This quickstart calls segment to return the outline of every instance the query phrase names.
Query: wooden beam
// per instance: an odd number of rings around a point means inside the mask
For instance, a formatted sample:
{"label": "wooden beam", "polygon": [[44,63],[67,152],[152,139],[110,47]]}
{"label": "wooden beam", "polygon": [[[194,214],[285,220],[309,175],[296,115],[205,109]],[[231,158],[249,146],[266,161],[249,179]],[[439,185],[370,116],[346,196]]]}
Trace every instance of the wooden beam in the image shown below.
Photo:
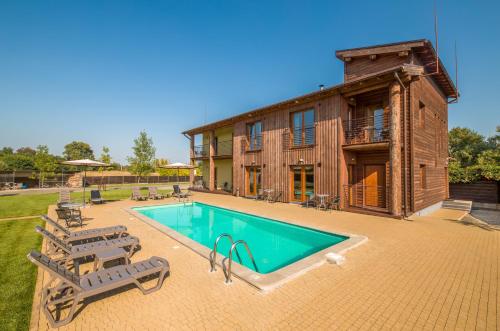
{"label": "wooden beam", "polygon": [[373,54],[369,56],[370,60],[374,61],[375,60],[377,59],[377,54]]}
{"label": "wooden beam", "polygon": [[215,141],[215,132],[216,131],[212,130],[209,133],[209,190],[214,192],[215,188],[215,170],[214,159],[215,149],[214,145]]}
{"label": "wooden beam", "polygon": [[389,101],[391,109],[390,138],[390,213],[395,216],[401,216],[401,198],[402,200],[401,187],[401,139],[401,88],[398,82],[391,83],[390,90]]}

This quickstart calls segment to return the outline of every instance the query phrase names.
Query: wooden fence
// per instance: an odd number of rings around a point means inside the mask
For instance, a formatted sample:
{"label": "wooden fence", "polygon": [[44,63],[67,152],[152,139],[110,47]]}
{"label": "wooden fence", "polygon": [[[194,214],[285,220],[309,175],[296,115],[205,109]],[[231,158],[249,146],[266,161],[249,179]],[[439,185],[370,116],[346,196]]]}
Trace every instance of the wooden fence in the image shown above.
{"label": "wooden fence", "polygon": [[138,183],[145,184],[166,183],[185,182],[189,182],[189,176],[134,176],[131,175],[127,176],[89,176],[85,179],[88,185],[102,185],[125,184],[129,184]]}
{"label": "wooden fence", "polygon": [[454,199],[463,200],[470,200],[474,202],[487,203],[500,203],[500,182],[494,181],[477,181],[479,182],[467,183],[450,183],[449,186],[450,198]]}

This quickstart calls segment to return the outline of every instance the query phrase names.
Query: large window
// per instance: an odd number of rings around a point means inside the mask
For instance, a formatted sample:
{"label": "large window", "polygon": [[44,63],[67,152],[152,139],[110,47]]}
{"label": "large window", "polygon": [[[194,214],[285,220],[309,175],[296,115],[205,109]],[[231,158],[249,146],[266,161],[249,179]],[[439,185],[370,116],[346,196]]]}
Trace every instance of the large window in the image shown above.
{"label": "large window", "polygon": [[314,109],[308,109],[310,110],[295,112],[291,114],[291,128],[292,140],[293,146],[299,146],[314,145]]}
{"label": "large window", "polygon": [[262,147],[262,125],[260,121],[259,122],[255,122],[250,124],[247,124],[247,132],[248,146],[248,150],[252,151],[253,150],[260,150]]}

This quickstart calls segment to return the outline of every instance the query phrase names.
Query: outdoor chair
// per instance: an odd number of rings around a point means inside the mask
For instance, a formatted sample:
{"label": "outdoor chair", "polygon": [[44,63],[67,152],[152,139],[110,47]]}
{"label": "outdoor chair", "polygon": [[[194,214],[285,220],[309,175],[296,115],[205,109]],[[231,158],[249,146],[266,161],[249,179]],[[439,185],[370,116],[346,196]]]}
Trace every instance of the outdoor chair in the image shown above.
{"label": "outdoor chair", "polygon": [[327,205],[327,209],[334,210],[332,209],[340,210],[340,196],[337,196],[328,201]]}
{"label": "outdoor chair", "polygon": [[79,263],[80,259],[88,257],[94,257],[97,253],[117,248],[128,248],[128,259],[132,255],[139,244],[139,240],[137,237],[127,236],[113,239],[90,242],[82,244],[74,245],[63,240],[54,235],[54,234],[39,226],[35,227],[36,232],[40,233],[45,238],[46,238],[49,245],[49,252],[53,253],[60,252],[63,256],[57,260],[68,266],[72,261],[76,272],[78,275]]}
{"label": "outdoor chair", "polygon": [[316,194],[312,194],[307,196],[307,200],[302,203],[302,207],[303,206],[307,208],[312,207],[316,207],[317,203],[317,199],[315,195]]}
{"label": "outdoor chair", "polygon": [[70,191],[66,189],[63,189],[59,191],[59,199],[58,203],[61,204],[67,203],[71,203],[70,192]]}
{"label": "outdoor chair", "polygon": [[138,201],[147,200],[148,198],[148,197],[141,194],[139,187],[133,187],[132,190],[132,194],[131,199],[134,200]]}
{"label": "outdoor chair", "polygon": [[98,190],[91,190],[90,195],[90,203],[93,204],[102,204],[106,201],[101,197],[100,191]]}
{"label": "outdoor chair", "polygon": [[[79,276],[40,252],[32,250],[27,256],[30,261],[50,274],[51,278],[42,290],[42,299],[41,306],[52,328],[64,326],[72,321],[77,306],[83,299],[103,293],[108,293],[116,289],[129,285],[136,285],[145,295],[160,289],[169,270],[169,264],[167,260],[154,256],[146,260],[126,265],[120,265]],[[146,288],[143,283],[154,278],[159,280],[152,286]],[[63,318],[63,307],[69,308],[68,314]]]}
{"label": "outdoor chair", "polygon": [[156,186],[150,186],[152,187],[148,187],[148,195],[149,199],[158,200],[156,199],[161,199],[165,198],[165,196],[159,193],[158,194],[158,190]]}
{"label": "outdoor chair", "polygon": [[282,196],[282,192],[280,191],[276,191],[272,193],[270,193],[270,197],[268,198],[268,202],[272,202],[272,203],[280,201],[280,200]]}
{"label": "outdoor chair", "polygon": [[67,227],[71,227],[74,224],[78,225],[81,227],[83,223],[83,219],[81,213],[82,212],[78,209],[58,208],[54,211],[56,211],[58,218],[58,220],[64,220],[66,224]]}
{"label": "outdoor chair", "polygon": [[185,198],[189,196],[191,194],[188,192],[182,192],[179,186],[179,185],[174,184],[176,185],[173,185],[174,193],[172,195],[179,198]]}
{"label": "outdoor chair", "polygon": [[258,189],[257,192],[257,194],[255,198],[257,200],[264,200],[265,198],[264,194],[264,190],[262,189]]}
{"label": "outdoor chair", "polygon": [[126,235],[127,228],[125,226],[121,225],[106,227],[77,231],[70,231],[46,215],[43,215],[40,217],[52,226],[54,234],[58,235],[60,234],[62,239],[67,243],[78,241],[93,239],[97,239],[104,240],[115,238],[119,238]]}

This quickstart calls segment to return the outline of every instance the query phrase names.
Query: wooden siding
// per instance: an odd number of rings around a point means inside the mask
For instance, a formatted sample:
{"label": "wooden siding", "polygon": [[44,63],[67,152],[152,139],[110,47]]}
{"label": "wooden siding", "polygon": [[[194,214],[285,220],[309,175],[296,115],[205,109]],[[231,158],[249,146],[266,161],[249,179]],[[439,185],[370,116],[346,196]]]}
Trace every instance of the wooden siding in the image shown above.
{"label": "wooden siding", "polygon": [[[411,83],[410,87],[411,117],[411,145],[412,149],[411,154],[412,178],[411,182],[413,199],[412,204],[412,211],[417,211],[443,200],[447,198],[447,174],[448,140],[448,107],[446,99],[439,91],[430,79],[427,77]],[[424,189],[419,172],[420,165],[425,165],[426,170],[426,184]],[[424,119],[424,126],[421,127],[417,118],[418,112],[422,112]],[[421,111],[421,103],[426,107]]]}
{"label": "wooden siding", "polygon": [[[233,149],[234,187],[239,189],[240,195],[244,195],[245,189],[245,182],[244,167],[253,164],[262,166],[262,182],[263,188],[270,188],[283,193],[282,200],[286,202],[290,201],[290,173],[292,165],[310,165],[314,166],[315,184],[315,192],[338,196],[337,173],[337,155],[339,143],[338,138],[339,134],[337,124],[342,102],[339,94],[315,102],[277,111],[258,118],[252,118],[251,121],[262,120],[262,150],[258,152],[246,152],[240,147],[244,145],[246,138],[246,122],[239,122],[234,124],[234,145]],[[315,144],[310,147],[303,147],[297,148],[291,147],[289,141],[290,113],[297,110],[315,109]]]}
{"label": "wooden siding", "polygon": [[350,62],[345,62],[344,71],[344,81],[347,82],[361,77],[369,74],[392,68],[406,63],[410,63],[410,56],[400,56],[397,54],[386,54],[384,55],[378,55],[375,60],[371,60],[368,56],[364,57],[360,57],[352,58]]}

